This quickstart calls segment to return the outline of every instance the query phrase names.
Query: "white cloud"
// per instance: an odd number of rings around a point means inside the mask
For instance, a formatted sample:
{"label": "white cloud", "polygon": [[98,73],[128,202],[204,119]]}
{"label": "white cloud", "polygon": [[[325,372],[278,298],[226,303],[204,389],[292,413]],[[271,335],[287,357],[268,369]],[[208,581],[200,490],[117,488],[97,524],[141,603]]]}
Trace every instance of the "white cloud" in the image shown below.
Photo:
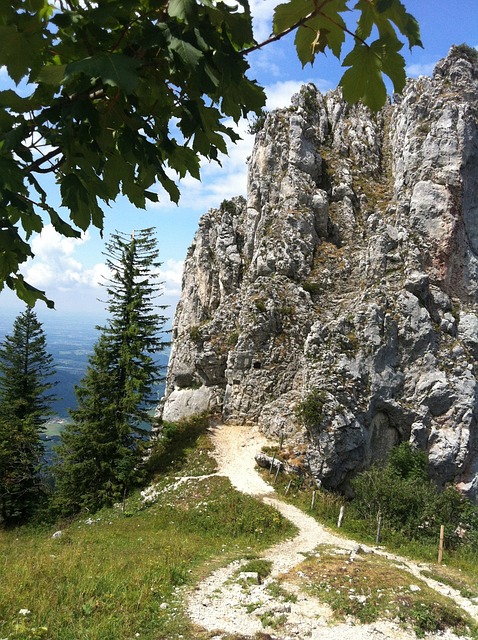
{"label": "white cloud", "polygon": [[436,62],[426,63],[422,64],[418,63],[412,64],[406,67],[406,73],[408,77],[431,76],[433,72]]}
{"label": "white cloud", "polygon": [[272,22],[273,10],[278,3],[277,0],[251,0],[250,5],[253,18],[254,36],[257,41],[261,42],[269,37],[272,32]]}
{"label": "white cloud", "polygon": [[279,82],[266,86],[266,92],[267,98],[266,109],[272,109],[290,106],[292,96],[297,93],[298,93],[301,87],[309,82],[313,82],[321,91],[325,91],[331,88],[329,84],[325,81],[315,79],[306,78],[299,80],[291,80]]}
{"label": "white cloud", "polygon": [[[234,128],[241,138],[236,144],[230,143],[228,147],[229,154],[220,156],[221,164],[211,161],[203,160],[201,164],[201,182],[189,176],[177,181],[181,196],[179,206],[184,209],[199,210],[201,214],[213,207],[218,207],[223,200],[240,195],[246,196],[247,178],[247,159],[251,153],[254,136],[246,132],[249,124],[246,120],[241,120],[237,126],[231,122],[224,123]],[[150,208],[158,208],[164,211],[176,209],[176,205],[172,204],[164,190],[159,189],[159,203],[150,205]]]}
{"label": "white cloud", "polygon": [[182,260],[168,259],[162,265],[160,269],[160,277],[163,283],[163,290],[165,295],[172,296],[180,296],[181,290],[183,267],[184,263]]}
{"label": "white cloud", "polygon": [[82,245],[88,242],[90,238],[87,232],[79,239],[63,237],[55,231],[52,225],[46,225],[40,234],[34,237],[31,244],[35,258],[27,264],[24,276],[29,283],[41,289],[66,291],[80,284],[89,288],[97,288],[103,277],[107,275],[108,270],[105,264],[99,263],[90,268],[86,268],[74,256],[75,251]]}

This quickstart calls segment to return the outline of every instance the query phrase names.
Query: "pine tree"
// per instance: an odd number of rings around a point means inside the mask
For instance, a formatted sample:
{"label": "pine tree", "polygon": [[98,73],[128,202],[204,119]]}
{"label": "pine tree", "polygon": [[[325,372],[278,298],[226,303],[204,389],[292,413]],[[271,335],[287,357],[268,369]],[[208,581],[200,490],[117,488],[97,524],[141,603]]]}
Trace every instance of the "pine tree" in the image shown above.
{"label": "pine tree", "polygon": [[0,345],[0,515],[4,524],[18,524],[30,516],[43,493],[40,469],[44,452],[40,437],[47,416],[51,414],[51,403],[55,396],[49,392],[55,384],[50,379],[54,373],[52,356],[47,352],[46,337],[33,309],[29,308],[15,319],[12,335],[6,337]]}
{"label": "pine tree", "polygon": [[101,331],[85,376],[76,390],[78,408],[72,412],[73,423],[67,426],[62,435],[62,443],[58,451],[57,477],[58,503],[62,513],[73,513],[85,508],[91,511],[121,499],[141,478],[142,461],[148,440],[150,417],[147,409],[151,405],[153,385],[160,379],[160,369],[154,356],[166,345],[159,335],[167,319],[158,313],[167,307],[155,305],[161,286],[158,280],[157,242],[151,229],[144,229],[128,237],[116,231],[106,246],[106,262],[112,274],[105,284],[108,296],[107,307],[110,316],[106,326],[97,328]]}

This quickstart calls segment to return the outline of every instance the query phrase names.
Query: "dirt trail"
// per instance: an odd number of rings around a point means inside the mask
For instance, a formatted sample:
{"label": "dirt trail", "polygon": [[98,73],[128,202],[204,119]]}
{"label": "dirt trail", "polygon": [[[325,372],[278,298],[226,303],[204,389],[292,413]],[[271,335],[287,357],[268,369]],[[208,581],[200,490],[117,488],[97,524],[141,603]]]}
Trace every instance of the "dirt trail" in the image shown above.
{"label": "dirt trail", "polygon": [[[313,640],[416,640],[415,633],[405,631],[392,622],[382,621],[367,625],[347,624],[333,624],[331,608],[312,597],[299,592],[294,585],[284,585],[298,597],[295,603],[271,594],[271,585],[278,576],[288,571],[302,561],[305,554],[310,554],[322,543],[350,552],[357,548],[356,542],[333,534],[311,517],[295,507],[278,499],[272,487],[264,481],[256,471],[254,456],[264,446],[271,443],[252,425],[221,425],[213,428],[212,435],[219,469],[217,475],[228,477],[235,488],[244,493],[258,497],[275,508],[298,527],[296,537],[278,544],[265,551],[261,556],[272,562],[272,574],[261,584],[244,584],[247,576],[241,575],[241,567],[246,561],[237,561],[216,571],[198,585],[189,598],[188,611],[193,622],[206,630],[216,632],[215,640],[220,640],[222,632],[252,637],[260,631],[269,633],[271,638],[289,640],[306,638]],[[426,568],[395,555],[362,546],[364,550],[386,556],[400,564],[413,575],[419,577],[435,590],[454,599],[464,609],[478,621],[478,606],[466,599],[449,587],[421,576],[421,571]],[[458,636],[450,632],[427,636],[431,640],[457,640]],[[280,637],[274,631],[274,624],[280,620],[281,624]]]}

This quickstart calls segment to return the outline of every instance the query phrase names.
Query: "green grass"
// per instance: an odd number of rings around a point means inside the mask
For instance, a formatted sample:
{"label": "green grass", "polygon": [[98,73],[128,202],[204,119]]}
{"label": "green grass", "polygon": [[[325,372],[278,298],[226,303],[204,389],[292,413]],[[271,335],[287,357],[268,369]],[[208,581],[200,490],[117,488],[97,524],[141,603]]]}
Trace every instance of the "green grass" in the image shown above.
{"label": "green grass", "polygon": [[257,573],[260,581],[261,581],[269,575],[271,571],[272,566],[272,562],[261,558],[249,560],[245,565],[242,565],[238,573],[248,572],[253,573]]}
{"label": "green grass", "polygon": [[[52,539],[53,528],[28,528],[0,532],[0,638],[12,640],[77,640],[131,640],[136,637],[146,640],[196,639],[202,637],[190,624],[184,612],[184,591],[217,565],[258,552],[292,532],[292,526],[271,508],[234,490],[226,479],[217,477],[187,481],[178,485],[176,476],[208,473],[211,467],[209,455],[210,445],[202,426],[196,428],[194,438],[184,435],[181,446],[175,441],[167,473],[156,475],[156,500],[146,506],[138,494],[128,499],[124,507],[102,510],[96,514],[56,526],[63,534],[57,539]],[[199,469],[198,458],[207,463],[203,469]],[[18,613],[23,609],[31,613]]]}
{"label": "green grass", "polygon": [[450,628],[459,634],[466,634],[478,639],[478,627],[471,618],[450,599],[437,593],[420,580],[386,559],[372,554],[360,556],[353,562],[348,556],[338,555],[328,548],[322,548],[319,557],[310,558],[293,569],[288,577],[306,586],[307,591],[330,605],[337,619],[352,617],[363,624],[371,623],[379,619],[399,620],[402,625],[413,628],[418,637]]}
{"label": "green grass", "polygon": [[[292,533],[295,528],[271,508],[234,490],[226,479],[207,475],[217,470],[204,418],[183,425],[167,425],[164,442],[156,448],[149,470],[162,469],[155,474],[150,502],[144,502],[139,492],[127,499],[126,504],[51,527],[32,527],[0,532],[0,638],[11,640],[180,640],[205,640],[211,635],[192,627],[184,611],[186,591],[214,569],[236,559],[249,559],[240,570],[259,573],[259,580],[267,579],[272,565],[260,557],[260,551]],[[437,596],[428,587],[384,559],[370,555],[353,563],[323,548],[320,559],[312,557],[286,577],[330,604],[338,618],[352,616],[362,623],[391,615],[414,627],[418,634],[447,627],[477,636],[474,624],[448,599]],[[454,567],[436,566],[429,575],[454,587],[469,597],[477,594],[478,568],[475,556],[463,548],[445,556],[445,562]],[[287,499],[335,529],[342,498],[326,492],[317,492],[314,510],[310,510],[313,487],[306,481],[293,481]],[[398,540],[384,529],[384,540],[392,549],[419,559],[436,560],[436,548]],[[364,531],[363,524],[351,517],[347,507],[342,533],[373,544],[375,531]],[[271,595],[292,601],[297,597],[287,592],[280,577],[267,585]],[[283,621],[280,616],[265,615],[262,624],[280,627]],[[280,475],[275,487],[282,498],[290,477]],[[241,636],[224,634],[224,640],[240,640]],[[56,528],[63,531],[58,540],[51,537]],[[263,476],[271,482],[274,476],[265,471]],[[410,583],[420,587],[420,591],[410,591]]]}
{"label": "green grass", "polygon": [[[354,511],[353,505],[337,494],[323,490],[318,490],[305,478],[298,478],[283,474],[279,474],[274,487],[280,497],[305,511],[330,528],[334,532],[370,545],[376,545],[376,524],[361,520]],[[442,566],[437,565],[439,529],[436,533],[436,540],[428,538],[411,540],[400,532],[393,529],[392,524],[384,521],[382,527],[382,531],[380,544],[390,551],[420,562],[426,562],[436,566],[437,571],[442,578],[437,580],[455,587],[465,595],[467,591],[471,594],[478,590],[471,585],[478,583],[478,552],[468,544],[455,548],[447,548],[445,534],[445,546]],[[345,513],[341,528],[336,527],[341,505],[345,505]],[[262,469],[261,474],[266,481],[272,484],[274,477]],[[312,493],[315,489],[316,497],[313,510],[311,510]],[[292,484],[286,496],[286,488],[292,478]]]}
{"label": "green grass", "polygon": [[64,429],[66,420],[62,422],[46,422],[44,432],[46,436],[51,437],[56,436],[60,436]]}
{"label": "green grass", "polygon": [[172,473],[179,475],[200,475],[214,473],[217,469],[217,465],[213,455],[213,446],[206,432],[207,420],[206,416],[198,416],[179,423],[164,423],[162,440],[154,446],[149,465],[153,472],[157,469],[161,470],[161,475]]}

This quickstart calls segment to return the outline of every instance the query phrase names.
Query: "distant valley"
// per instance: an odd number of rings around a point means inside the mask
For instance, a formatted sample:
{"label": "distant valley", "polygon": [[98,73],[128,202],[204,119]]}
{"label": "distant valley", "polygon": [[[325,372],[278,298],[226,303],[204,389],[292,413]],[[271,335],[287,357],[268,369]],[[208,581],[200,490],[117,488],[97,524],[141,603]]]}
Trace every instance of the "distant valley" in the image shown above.
{"label": "distant valley", "polygon": [[[48,422],[44,438],[47,443],[47,459],[52,446],[57,443],[64,424],[70,419],[68,410],[76,408],[75,386],[79,384],[86,371],[89,356],[93,353],[94,344],[100,333],[96,330],[94,321],[81,320],[73,324],[70,319],[53,318],[55,319],[43,322],[43,327],[46,335],[48,352],[53,356],[56,372],[55,379],[56,385],[54,391],[58,399],[51,405],[54,413]],[[7,319],[2,315],[0,319],[0,340],[4,339],[5,335],[10,335],[13,328],[13,320]],[[152,405],[152,410],[164,394],[164,383],[160,382],[156,387]],[[164,368],[164,375],[166,375],[166,369],[169,357],[169,347],[158,355],[158,361]]]}

